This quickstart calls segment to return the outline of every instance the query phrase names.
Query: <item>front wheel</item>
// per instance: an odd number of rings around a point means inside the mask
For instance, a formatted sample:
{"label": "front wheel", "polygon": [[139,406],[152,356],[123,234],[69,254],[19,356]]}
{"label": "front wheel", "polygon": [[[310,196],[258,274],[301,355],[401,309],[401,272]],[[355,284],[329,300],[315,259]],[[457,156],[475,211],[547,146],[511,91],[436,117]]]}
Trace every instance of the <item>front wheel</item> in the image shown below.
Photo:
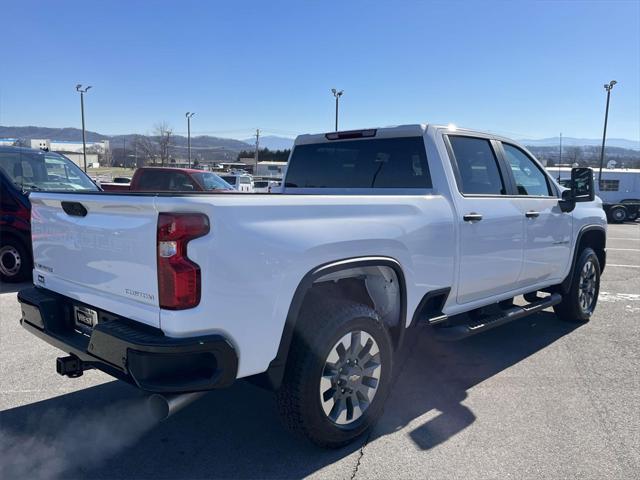
{"label": "front wheel", "polygon": [[563,297],[562,302],[553,307],[557,316],[562,320],[578,322],[587,322],[591,318],[596,306],[599,292],[600,280],[600,266],[598,258],[593,249],[589,248],[585,248],[581,253],[574,267],[570,289]]}
{"label": "front wheel", "polygon": [[0,249],[0,280],[7,282],[20,282],[28,279],[32,269],[30,257],[26,249],[22,243],[12,237],[4,239]]}
{"label": "front wheel", "polygon": [[381,416],[384,402],[388,394],[392,370],[392,343],[388,332],[375,311],[364,305],[346,302],[339,302],[331,304],[320,303],[307,311],[297,327],[289,355],[283,384],[277,393],[279,411],[285,425],[294,433],[301,434],[319,446],[335,448],[345,445],[364,433]]}

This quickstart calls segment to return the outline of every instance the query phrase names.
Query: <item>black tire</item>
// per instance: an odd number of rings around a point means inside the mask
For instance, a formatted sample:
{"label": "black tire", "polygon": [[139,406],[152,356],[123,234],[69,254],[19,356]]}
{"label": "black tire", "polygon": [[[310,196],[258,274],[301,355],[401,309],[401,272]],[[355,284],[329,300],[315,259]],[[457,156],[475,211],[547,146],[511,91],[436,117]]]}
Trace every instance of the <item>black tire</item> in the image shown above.
{"label": "black tire", "polygon": [[[315,302],[302,313],[293,338],[282,385],[276,393],[279,413],[285,426],[294,434],[302,435],[320,447],[336,448],[346,445],[361,435],[375,423],[382,413],[385,400],[389,392],[392,375],[393,346],[389,333],[374,310],[365,305],[348,302],[330,302]],[[374,340],[378,347],[380,366],[376,390],[358,418],[345,425],[336,424],[323,409],[321,378],[326,371],[326,363],[336,344],[352,331],[362,331]],[[370,381],[370,376],[365,383],[365,373],[361,373],[358,382],[364,384]],[[330,390],[339,395],[332,380]],[[352,400],[351,415],[355,417]],[[331,397],[330,402],[339,403]],[[345,418],[349,415],[345,407]],[[347,374],[350,378],[359,376]],[[366,363],[363,359],[361,367]]]}
{"label": "black tire", "polygon": [[11,283],[20,282],[27,280],[31,276],[32,266],[31,258],[23,243],[13,237],[9,236],[2,239],[2,243],[0,247],[0,280]]}
{"label": "black tire", "polygon": [[[562,302],[554,307],[554,311],[559,318],[566,321],[584,323],[589,321],[596,307],[599,292],[600,280],[600,266],[598,258],[594,251],[590,248],[585,248],[580,254],[572,272],[571,286],[568,293],[563,296]],[[588,263],[593,266],[593,299],[587,302],[583,302],[585,291],[582,287],[586,288],[591,286],[582,276]],[[586,307],[584,303],[589,303]]]}
{"label": "black tire", "polygon": [[627,220],[630,221],[635,221],[638,217],[638,211],[637,209],[633,211],[628,211],[627,216]]}
{"label": "black tire", "polygon": [[620,205],[616,205],[609,210],[609,217],[612,223],[623,223],[627,218],[627,210],[624,206]]}

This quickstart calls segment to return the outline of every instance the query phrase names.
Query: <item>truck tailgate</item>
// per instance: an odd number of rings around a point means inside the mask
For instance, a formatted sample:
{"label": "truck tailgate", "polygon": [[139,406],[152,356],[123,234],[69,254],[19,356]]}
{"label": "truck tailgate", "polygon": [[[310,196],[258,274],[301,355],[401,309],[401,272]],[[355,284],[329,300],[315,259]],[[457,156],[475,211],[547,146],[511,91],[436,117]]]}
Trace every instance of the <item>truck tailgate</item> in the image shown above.
{"label": "truck tailgate", "polygon": [[157,236],[157,215],[154,197],[118,195],[60,194],[35,192],[30,197],[32,205],[32,235],[34,262],[34,283],[92,306],[154,326],[159,327],[159,315],[156,248]]}

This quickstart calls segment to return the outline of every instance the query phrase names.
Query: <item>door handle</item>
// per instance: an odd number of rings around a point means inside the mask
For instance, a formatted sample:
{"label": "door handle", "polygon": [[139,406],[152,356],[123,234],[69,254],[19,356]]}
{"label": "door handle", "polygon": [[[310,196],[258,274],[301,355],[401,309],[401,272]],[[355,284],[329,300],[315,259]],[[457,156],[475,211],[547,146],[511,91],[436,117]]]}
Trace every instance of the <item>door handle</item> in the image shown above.
{"label": "door handle", "polygon": [[475,212],[471,212],[471,213],[466,214],[463,216],[463,220],[467,222],[477,222],[482,220],[483,216],[484,215]]}
{"label": "door handle", "polygon": [[527,211],[525,214],[526,217],[529,218],[535,218],[539,216],[540,214],[540,212],[536,211]]}

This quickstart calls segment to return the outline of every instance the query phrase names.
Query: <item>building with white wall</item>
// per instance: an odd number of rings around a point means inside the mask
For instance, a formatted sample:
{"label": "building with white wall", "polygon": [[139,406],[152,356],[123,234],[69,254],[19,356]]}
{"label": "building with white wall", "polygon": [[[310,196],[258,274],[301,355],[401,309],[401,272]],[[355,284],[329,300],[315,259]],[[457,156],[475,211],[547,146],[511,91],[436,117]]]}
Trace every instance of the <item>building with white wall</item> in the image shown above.
{"label": "building with white wall", "polygon": [[[31,139],[31,148],[40,149],[49,149],[47,150],[63,153],[83,153],[83,145],[82,141],[66,141],[46,139]],[[94,153],[104,154],[109,148],[109,140],[102,140],[104,141],[92,142],[86,142],[87,151]]]}
{"label": "building with white wall", "polygon": [[259,161],[257,165],[256,171],[253,175],[260,177],[267,177],[282,178],[287,165],[287,163],[281,162]]}

